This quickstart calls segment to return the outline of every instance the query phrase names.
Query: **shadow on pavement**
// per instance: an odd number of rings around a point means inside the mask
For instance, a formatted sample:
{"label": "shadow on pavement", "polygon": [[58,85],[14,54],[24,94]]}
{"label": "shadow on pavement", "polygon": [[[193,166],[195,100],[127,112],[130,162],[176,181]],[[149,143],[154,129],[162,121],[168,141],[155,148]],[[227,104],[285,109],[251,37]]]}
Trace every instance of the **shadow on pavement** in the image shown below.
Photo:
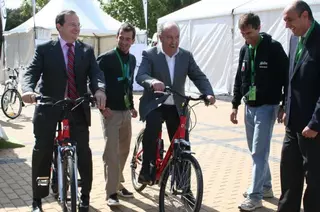
{"label": "shadow on pavement", "polygon": [[[2,149],[0,152],[0,190],[4,191],[0,193],[0,203],[5,210],[13,210],[15,211],[24,210],[28,211],[31,210],[32,198],[31,168],[29,164],[31,163],[30,159],[26,158],[22,158],[17,155],[13,149]],[[50,194],[47,198],[43,199],[43,206],[46,207],[46,203],[51,203],[56,201]],[[32,153],[30,151],[30,158]]]}

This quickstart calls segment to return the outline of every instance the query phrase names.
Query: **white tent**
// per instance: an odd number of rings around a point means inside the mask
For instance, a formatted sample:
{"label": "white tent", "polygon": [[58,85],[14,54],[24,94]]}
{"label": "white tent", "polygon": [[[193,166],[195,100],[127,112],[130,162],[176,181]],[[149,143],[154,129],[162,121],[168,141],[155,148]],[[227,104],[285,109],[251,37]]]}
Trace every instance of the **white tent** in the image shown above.
{"label": "white tent", "polygon": [[[99,36],[114,35],[119,27],[121,23],[110,16],[106,13],[101,10],[97,1],[93,0],[51,0],[48,4],[43,7],[35,16],[35,21],[36,27],[46,28],[51,30],[52,34],[57,34],[55,23],[55,19],[57,14],[63,10],[70,9],[76,11],[82,25],[81,30],[81,36]],[[34,27],[33,17],[31,18],[19,26],[11,30],[10,29],[10,33],[21,32],[27,32]]]}
{"label": "white tent", "polygon": [[[285,29],[282,17],[282,12],[285,6],[294,1],[292,0],[207,0],[203,0],[159,19],[158,24],[168,21],[176,21],[179,25],[181,29],[180,39],[181,41],[181,47],[188,49],[194,54],[195,59],[200,67],[208,77],[214,89],[215,93],[232,93],[232,89],[237,66],[238,64],[239,51],[244,42],[238,29],[238,21],[241,14],[249,12],[254,12],[258,14],[262,22],[262,31],[269,33],[277,40],[281,42],[287,52],[287,49],[290,32]],[[311,6],[316,20],[319,20],[320,4],[320,0],[306,0]],[[189,91],[198,91],[193,84],[189,82],[186,86]]]}
{"label": "white tent", "polygon": [[[119,27],[120,27],[121,23],[110,16],[101,9],[97,0],[52,0],[35,15],[35,23],[37,39],[37,43],[54,38],[58,35],[55,24],[56,15],[63,10],[70,9],[75,11],[79,17],[81,25],[80,38],[85,42],[93,46],[97,55],[107,50],[114,48],[116,44],[115,36]],[[24,23],[6,33],[6,66],[11,67],[26,66],[32,58],[34,49],[34,22],[32,17]],[[146,44],[146,32],[137,29],[136,44]]]}

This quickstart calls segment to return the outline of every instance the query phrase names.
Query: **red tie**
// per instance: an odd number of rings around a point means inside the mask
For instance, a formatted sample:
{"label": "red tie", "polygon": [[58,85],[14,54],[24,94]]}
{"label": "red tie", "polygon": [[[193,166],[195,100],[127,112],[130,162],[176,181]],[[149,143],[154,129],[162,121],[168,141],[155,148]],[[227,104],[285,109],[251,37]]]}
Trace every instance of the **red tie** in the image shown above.
{"label": "red tie", "polygon": [[75,57],[73,50],[73,45],[74,44],[70,43],[65,44],[69,47],[67,55],[68,57],[67,71],[68,79],[68,96],[70,99],[74,99],[78,98],[78,97],[75,80],[74,67],[74,55]]}

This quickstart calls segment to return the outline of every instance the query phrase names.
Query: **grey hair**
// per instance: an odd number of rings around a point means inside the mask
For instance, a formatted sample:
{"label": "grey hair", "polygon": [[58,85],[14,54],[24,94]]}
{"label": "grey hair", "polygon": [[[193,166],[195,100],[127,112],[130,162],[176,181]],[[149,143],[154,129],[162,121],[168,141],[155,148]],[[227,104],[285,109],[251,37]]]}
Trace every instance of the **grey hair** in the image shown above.
{"label": "grey hair", "polygon": [[162,35],[163,31],[170,26],[176,26],[180,34],[180,29],[179,25],[175,22],[173,21],[169,21],[171,22],[165,22],[160,24],[158,28],[157,32],[159,36]]}
{"label": "grey hair", "polygon": [[307,11],[308,12],[308,16],[309,20],[313,21],[314,19],[311,8],[310,7],[305,1],[304,1],[299,0],[295,2],[293,6],[294,6],[295,11],[299,14],[300,17],[301,15],[304,11]]}

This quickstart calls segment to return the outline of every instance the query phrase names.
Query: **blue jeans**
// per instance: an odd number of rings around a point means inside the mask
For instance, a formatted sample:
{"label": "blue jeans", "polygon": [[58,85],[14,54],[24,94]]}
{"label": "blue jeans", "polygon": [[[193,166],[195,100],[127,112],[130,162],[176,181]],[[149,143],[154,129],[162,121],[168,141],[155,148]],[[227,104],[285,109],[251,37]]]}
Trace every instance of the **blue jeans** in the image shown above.
{"label": "blue jeans", "polygon": [[257,107],[252,107],[245,105],[245,124],[247,140],[248,146],[253,160],[252,175],[252,181],[250,186],[247,192],[250,199],[255,200],[261,200],[263,197],[263,189],[269,189],[272,187],[271,180],[271,175],[268,161],[270,149],[270,145],[273,129],[277,115],[279,107],[278,105],[264,105]]}

